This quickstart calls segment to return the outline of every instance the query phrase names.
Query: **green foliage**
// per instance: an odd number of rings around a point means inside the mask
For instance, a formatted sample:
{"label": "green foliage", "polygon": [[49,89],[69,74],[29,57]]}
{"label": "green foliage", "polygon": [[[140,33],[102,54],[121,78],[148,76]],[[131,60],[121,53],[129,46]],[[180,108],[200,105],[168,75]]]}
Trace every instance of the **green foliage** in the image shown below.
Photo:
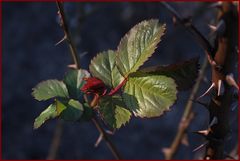
{"label": "green foliage", "polygon": [[126,34],[120,42],[117,52],[116,63],[119,70],[123,75],[125,77],[126,77],[131,73],[136,72],[143,63],[148,60],[149,57],[153,54],[155,49],[160,41],[161,36],[164,34],[165,28],[165,24],[161,25],[162,24],[159,24],[158,20],[150,20],[148,21],[143,21],[135,26],[130,30],[128,34]]}
{"label": "green foliage", "polygon": [[40,83],[34,88],[33,89],[32,95],[35,96],[33,97],[39,101],[46,100],[55,97],[69,97],[68,91],[66,86],[62,81],[54,80],[48,80]]}
{"label": "green foliage", "polygon": [[83,113],[83,108],[82,104],[78,101],[73,99],[70,99],[70,100],[66,102],[67,101],[62,101],[62,102],[58,100],[57,101],[57,109],[59,105],[61,109],[63,109],[60,115],[60,119],[61,118],[66,121],[76,121],[80,119]]}
{"label": "green foliage", "polygon": [[126,104],[135,115],[135,116],[146,117],[155,117],[159,116],[165,111],[169,110],[169,107],[173,105],[173,104],[176,100],[176,93],[177,95],[176,85],[173,79],[170,78],[165,76],[151,75],[143,73],[138,72],[133,74],[129,76],[128,80],[124,89],[123,97]]}
{"label": "green foliage", "polygon": [[130,111],[126,109],[125,105],[120,96],[114,95],[116,96],[105,96],[100,99],[100,107],[99,109],[102,115],[105,122],[112,128],[119,128],[130,120],[131,115]]}
{"label": "green foliage", "polygon": [[88,103],[84,103],[83,106],[83,110],[84,108],[83,113],[79,121],[90,121],[93,116],[93,109],[90,107],[89,107]]}
{"label": "green foliage", "polygon": [[45,123],[45,121],[51,118],[54,118],[58,116],[56,109],[56,104],[54,103],[52,104],[43,111],[35,120],[34,125],[34,129],[36,129],[40,127],[41,125]]}
{"label": "green foliage", "polygon": [[50,80],[44,81],[40,83],[34,88],[33,89],[33,93],[32,93],[35,98],[40,101],[42,100],[46,100],[50,98],[56,97],[55,102],[51,105],[39,115],[36,119],[34,123],[34,127],[35,129],[41,126],[47,119],[54,118],[58,116],[64,120],[69,121],[76,121],[80,119],[83,114],[84,109],[82,105],[76,98],[78,98],[83,95],[82,94],[80,90],[84,83],[83,79],[84,77],[88,77],[91,75],[85,70],[69,70],[69,71],[65,76],[63,81],[55,80]]}
{"label": "green foliage", "polygon": [[[92,60],[89,69],[93,77],[99,78],[94,80],[88,85],[97,88],[95,80],[100,80],[104,83],[101,87],[105,89],[104,84],[111,88],[111,94],[98,95],[94,92],[90,93],[96,98],[100,97],[97,108],[104,122],[114,129],[119,128],[129,122],[133,112],[135,116],[148,118],[160,116],[173,105],[177,98],[177,89],[182,90],[188,89],[193,84],[198,72],[198,66],[197,59],[193,59],[189,61],[177,64],[166,66],[160,66],[150,67],[137,71],[154,52],[165,30],[165,24],[161,24],[156,20],[143,21],[135,26],[123,37],[118,46],[117,51],[109,50],[98,54]],[[55,97],[56,102],[51,105],[36,118],[34,125],[35,129],[39,127],[48,119],[58,117],[68,121],[89,121],[93,116],[93,107],[89,107],[90,102],[81,104],[79,101],[83,100],[83,94],[81,89],[86,82],[82,79],[90,76],[87,70],[69,70],[62,81],[54,80],[48,80],[37,85],[33,90],[33,96],[40,101]],[[120,96],[120,91],[122,92]]]}
{"label": "green foliage", "polygon": [[80,90],[80,88],[84,85],[85,81],[83,81],[83,77],[84,78],[90,77],[90,75],[88,71],[80,69],[81,70],[76,70],[70,69],[72,70],[69,70],[67,74],[65,76],[63,81],[66,85],[69,92],[70,98],[77,99],[79,99],[82,95],[83,94]]}
{"label": "green foliage", "polygon": [[115,60],[116,58],[116,52],[111,50],[110,50],[97,54],[97,56],[92,60],[90,65],[89,68],[90,71],[93,76],[98,78],[102,80],[106,85],[113,88],[117,86],[123,79],[122,75],[119,72],[117,68]]}
{"label": "green foliage", "polygon": [[187,90],[192,87],[195,82],[196,78],[197,78],[198,74],[199,67],[198,58],[194,58],[187,61],[182,62],[180,63],[163,66],[158,66],[148,67],[141,70],[142,72],[154,75],[164,75],[170,77],[174,79],[177,85],[177,89],[180,90]]}

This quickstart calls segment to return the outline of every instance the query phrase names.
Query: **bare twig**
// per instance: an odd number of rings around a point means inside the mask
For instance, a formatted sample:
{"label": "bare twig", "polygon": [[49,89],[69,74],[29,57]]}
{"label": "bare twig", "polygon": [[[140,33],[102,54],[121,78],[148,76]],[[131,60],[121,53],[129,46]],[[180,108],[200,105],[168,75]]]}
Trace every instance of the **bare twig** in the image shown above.
{"label": "bare twig", "polygon": [[[73,43],[66,21],[66,19],[63,6],[62,3],[57,1],[58,12],[60,17],[60,24],[63,29],[64,33],[64,36],[66,39],[70,49],[72,58],[77,69],[81,68],[80,67],[79,59],[77,53],[75,46]],[[113,155],[116,159],[121,159],[121,157],[118,151],[114,145],[111,141],[108,135],[102,127],[98,121],[96,117],[96,115],[93,116],[92,121],[95,126],[99,132],[102,137],[105,141],[107,145],[107,146]],[[86,102],[89,103],[88,98],[87,100],[86,94],[84,97]]]}
{"label": "bare twig", "polygon": [[62,133],[63,125],[61,120],[58,120],[54,134],[51,145],[49,151],[48,155],[46,159],[49,160],[54,160],[56,157],[57,152],[60,145],[61,137]]}
{"label": "bare twig", "polygon": [[193,101],[191,100],[194,100],[197,92],[200,86],[201,81],[203,80],[205,71],[206,71],[207,66],[208,62],[206,57],[200,70],[199,75],[194,86],[192,90],[189,98],[186,105],[183,116],[182,115],[181,121],[178,128],[178,131],[174,139],[174,140],[169,148],[165,148],[164,151],[165,159],[169,160],[173,158],[173,157],[177,151],[183,137],[193,117],[192,112],[193,114],[192,107]]}

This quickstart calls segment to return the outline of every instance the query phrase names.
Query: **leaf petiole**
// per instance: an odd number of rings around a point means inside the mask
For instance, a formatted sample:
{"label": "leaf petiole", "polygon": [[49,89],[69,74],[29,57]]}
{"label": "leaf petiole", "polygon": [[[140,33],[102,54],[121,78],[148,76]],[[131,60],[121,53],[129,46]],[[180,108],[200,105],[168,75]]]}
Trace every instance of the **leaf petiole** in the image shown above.
{"label": "leaf petiole", "polygon": [[124,80],[115,88],[110,91],[110,92],[106,95],[111,96],[118,92],[121,87],[125,85],[128,79],[129,78],[124,78]]}

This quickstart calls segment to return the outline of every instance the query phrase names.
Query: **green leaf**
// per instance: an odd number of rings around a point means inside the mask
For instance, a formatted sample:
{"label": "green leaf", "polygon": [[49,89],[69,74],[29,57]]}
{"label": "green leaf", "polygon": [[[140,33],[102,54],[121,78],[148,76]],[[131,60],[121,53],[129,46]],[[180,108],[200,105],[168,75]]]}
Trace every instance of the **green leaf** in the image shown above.
{"label": "green leaf", "polygon": [[33,97],[39,101],[44,100],[46,100],[55,97],[59,97],[68,98],[69,96],[68,91],[65,84],[61,81],[55,80],[48,80],[46,81],[40,82],[33,90],[32,95],[35,96]]}
{"label": "green leaf", "polygon": [[66,121],[76,121],[80,119],[82,115],[83,111],[83,107],[81,103],[79,101],[72,99],[71,98],[68,102],[64,101],[61,101],[57,100],[57,108],[59,108],[63,109],[60,115],[60,119],[61,118]]}
{"label": "green leaf", "polygon": [[165,28],[165,24],[159,24],[158,20],[151,20],[147,21],[143,21],[135,26],[130,30],[128,34],[126,34],[120,42],[120,43],[118,47],[116,60],[116,64],[121,74],[125,77],[126,77],[131,73],[136,72],[143,63],[148,60],[148,59],[154,52],[157,45],[160,41],[161,36],[164,34]]}
{"label": "green leaf", "polygon": [[177,92],[176,85],[173,79],[165,76],[151,75],[149,75],[139,72],[130,75],[126,84],[124,88],[123,98],[127,106],[135,115],[135,116],[144,117],[156,117],[161,115],[165,111],[169,110],[169,107],[173,105],[176,100],[176,96]]}
{"label": "green leaf", "polygon": [[[68,102],[68,100],[62,99],[60,100],[62,101],[60,101],[56,99],[55,101],[56,103],[56,109],[57,115],[59,115],[67,108],[65,104],[67,104]],[[63,101],[64,103],[64,104],[62,103]]]}
{"label": "green leaf", "polygon": [[40,128],[39,127],[43,124],[44,124],[45,121],[51,118],[54,118],[58,116],[57,113],[56,108],[56,104],[54,104],[56,103],[52,104],[39,115],[35,120],[34,125],[34,129]]}
{"label": "green leaf", "polygon": [[115,129],[115,128],[119,128],[123,125],[124,125],[130,120],[131,116],[131,112],[125,108],[124,109],[125,105],[121,97],[116,95],[114,96],[105,96],[100,99],[100,105],[99,109],[103,117],[105,122],[110,126]]}
{"label": "green leaf", "polygon": [[86,77],[90,77],[90,75],[88,71],[80,69],[81,70],[76,70],[70,69],[72,70],[69,70],[67,74],[65,76],[63,81],[66,85],[69,92],[70,97],[74,99],[79,99],[82,94],[82,93],[80,89],[84,84],[86,82],[82,80],[84,79],[82,78]]}
{"label": "green leaf", "polygon": [[84,103],[83,105],[83,109],[84,109],[83,113],[79,121],[87,121],[91,120],[91,117],[92,119],[94,112],[93,114],[93,109],[90,107],[89,107],[88,103]]}
{"label": "green leaf", "polygon": [[180,63],[164,66],[158,66],[148,67],[140,70],[143,72],[154,75],[164,75],[170,77],[174,79],[177,85],[177,89],[180,90],[187,90],[191,88],[193,86],[198,75],[199,65],[198,60],[200,59],[196,58],[194,58]]}
{"label": "green leaf", "polygon": [[89,67],[89,69],[92,75],[102,80],[108,86],[113,88],[117,86],[123,79],[122,75],[119,72],[116,66],[115,61],[116,55],[115,51],[109,50],[98,54],[97,55],[95,58],[93,58]]}

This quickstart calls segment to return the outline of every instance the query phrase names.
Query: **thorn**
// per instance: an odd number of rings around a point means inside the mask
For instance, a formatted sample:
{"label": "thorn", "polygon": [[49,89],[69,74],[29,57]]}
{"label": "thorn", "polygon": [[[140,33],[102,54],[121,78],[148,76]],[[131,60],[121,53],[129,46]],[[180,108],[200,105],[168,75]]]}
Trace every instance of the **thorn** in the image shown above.
{"label": "thorn", "polygon": [[219,2],[214,3],[209,6],[209,8],[221,8],[222,6],[222,2],[219,1]]}
{"label": "thorn", "polygon": [[232,72],[231,74],[226,75],[226,79],[227,83],[231,86],[234,86],[238,91],[239,89],[239,87],[235,80],[234,80]]}
{"label": "thorn", "polygon": [[59,45],[61,43],[65,40],[66,40],[66,34],[60,41],[55,44],[55,46]]}
{"label": "thorn", "polygon": [[73,69],[77,69],[77,68],[76,64],[71,64],[69,65],[68,66],[68,67]]}
{"label": "thorn", "polygon": [[218,91],[217,95],[219,96],[223,94],[224,92],[224,85],[222,84],[222,80],[219,79],[218,82]]}
{"label": "thorn", "polygon": [[98,147],[98,146],[103,139],[103,134],[100,134],[94,146],[94,147]]}
{"label": "thorn", "polygon": [[114,133],[114,131],[106,130],[105,131],[106,133],[110,135],[113,135]]}
{"label": "thorn", "polygon": [[221,22],[220,20],[216,26],[212,25],[208,24],[210,25],[208,25],[211,31],[211,34],[216,33],[220,34],[221,36],[223,34],[226,28],[226,26],[224,20],[221,20]]}
{"label": "thorn", "polygon": [[205,142],[199,146],[195,148],[192,152],[194,152],[198,151],[208,144],[208,141]]}
{"label": "thorn", "polygon": [[207,89],[207,91],[196,99],[197,100],[201,98],[207,94],[215,87],[215,83],[211,83],[213,84]]}
{"label": "thorn", "polygon": [[217,95],[220,96],[221,88],[222,82],[223,81],[219,79],[218,82],[218,90]]}
{"label": "thorn", "polygon": [[208,24],[208,25],[212,32],[216,32],[217,28],[216,26]]}
{"label": "thorn", "polygon": [[209,134],[210,130],[208,129],[206,130],[202,130],[194,132],[192,133],[195,133],[204,137],[205,137]]}
{"label": "thorn", "polygon": [[214,116],[208,127],[210,128],[214,125],[218,123],[218,121],[217,117]]}

